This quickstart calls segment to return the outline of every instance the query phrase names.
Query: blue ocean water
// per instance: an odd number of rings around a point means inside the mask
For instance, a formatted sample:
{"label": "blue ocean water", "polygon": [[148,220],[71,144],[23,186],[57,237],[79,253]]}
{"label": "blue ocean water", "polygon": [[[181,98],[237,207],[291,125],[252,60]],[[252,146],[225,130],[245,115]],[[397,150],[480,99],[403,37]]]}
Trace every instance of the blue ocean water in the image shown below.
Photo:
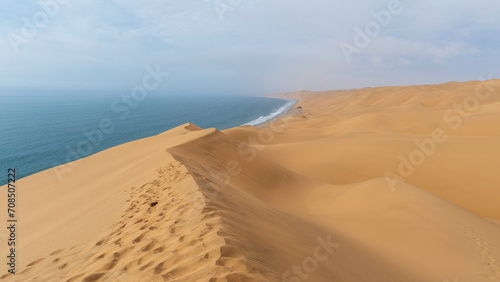
{"label": "blue ocean water", "polygon": [[[254,125],[265,121],[289,109],[296,101],[258,97],[236,96],[222,96],[178,97],[153,95],[140,102],[121,100],[120,95],[8,95],[0,97],[0,186],[7,182],[7,168],[16,168],[17,179],[75,160],[75,156],[84,157],[127,142],[155,135],[188,122],[193,123],[203,128],[214,127],[221,130],[245,124]],[[73,159],[68,158],[69,152],[73,152]]]}

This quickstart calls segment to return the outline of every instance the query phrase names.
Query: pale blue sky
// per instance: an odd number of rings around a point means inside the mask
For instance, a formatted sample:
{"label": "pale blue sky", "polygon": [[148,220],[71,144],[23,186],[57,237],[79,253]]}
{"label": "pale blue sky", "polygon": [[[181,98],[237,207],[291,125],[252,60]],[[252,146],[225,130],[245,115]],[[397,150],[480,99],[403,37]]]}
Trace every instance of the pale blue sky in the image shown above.
{"label": "pale blue sky", "polygon": [[[171,93],[256,95],[305,89],[314,90],[356,88],[368,86],[422,84],[472,80],[488,76],[499,77],[500,53],[500,2],[488,0],[400,1],[399,13],[393,15],[368,43],[347,61],[340,47],[342,42],[354,46],[355,28],[364,29],[374,19],[373,13],[388,9],[390,1],[278,0],[102,0],[40,0],[41,3],[59,3],[46,12],[37,1],[22,1],[5,1],[0,12],[0,88],[65,89],[128,89],[140,83],[145,73],[145,66],[158,66],[171,74],[160,86]],[[35,23],[39,24],[34,31],[25,27]]]}

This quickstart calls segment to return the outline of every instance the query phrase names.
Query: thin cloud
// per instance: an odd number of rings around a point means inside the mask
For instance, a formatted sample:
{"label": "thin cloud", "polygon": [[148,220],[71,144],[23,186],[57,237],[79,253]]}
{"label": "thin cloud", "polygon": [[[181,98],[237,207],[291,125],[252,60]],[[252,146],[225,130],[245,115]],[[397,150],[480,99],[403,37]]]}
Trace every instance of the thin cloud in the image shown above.
{"label": "thin cloud", "polygon": [[308,89],[315,90],[373,86],[388,84],[395,85],[444,82],[450,80],[471,80],[496,70],[499,62],[498,41],[494,35],[500,27],[500,3],[492,1],[401,1],[403,12],[392,18],[390,23],[349,63],[345,59],[339,46],[342,42],[353,42],[356,27],[362,28],[373,19],[373,13],[386,9],[389,1],[338,1],[316,0],[309,1],[289,0],[259,1],[247,0],[225,12],[223,21],[218,15],[215,1],[194,0],[186,1],[145,0],[79,1],[74,0],[65,5],[29,42],[20,46],[18,53],[14,52],[8,36],[12,33],[21,34],[23,26],[23,18],[30,20],[41,9],[37,1],[13,2],[6,3],[1,12],[0,32],[3,36],[0,46],[0,88],[54,88],[125,89],[139,76],[146,65],[159,64],[173,74],[167,90],[173,93],[231,93],[247,95]]}

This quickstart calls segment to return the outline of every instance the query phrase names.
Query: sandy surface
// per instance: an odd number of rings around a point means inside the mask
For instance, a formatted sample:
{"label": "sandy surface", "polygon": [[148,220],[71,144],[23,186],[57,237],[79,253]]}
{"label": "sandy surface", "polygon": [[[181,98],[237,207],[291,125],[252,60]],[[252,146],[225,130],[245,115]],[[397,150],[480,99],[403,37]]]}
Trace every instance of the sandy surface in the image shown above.
{"label": "sandy surface", "polygon": [[[263,128],[246,126],[225,130],[203,129],[187,124],[158,135],[122,145],[83,159],[60,182],[52,169],[18,181],[18,274],[8,276],[3,262],[1,278],[8,281],[385,281],[500,281],[500,80],[420,86],[371,88],[338,91],[286,93],[278,96],[298,100],[302,110]],[[5,230],[2,232],[1,254],[7,254]],[[6,193],[1,193],[0,202],[6,203]]]}

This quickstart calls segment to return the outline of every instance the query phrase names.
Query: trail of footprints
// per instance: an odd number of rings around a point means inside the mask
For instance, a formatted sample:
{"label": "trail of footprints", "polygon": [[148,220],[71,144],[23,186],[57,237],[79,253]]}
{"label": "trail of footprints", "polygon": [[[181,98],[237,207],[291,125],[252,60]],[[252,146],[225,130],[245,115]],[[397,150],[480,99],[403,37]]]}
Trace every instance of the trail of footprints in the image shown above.
{"label": "trail of footprints", "polygon": [[476,233],[476,232],[462,224],[460,224],[464,233],[475,242],[475,251],[482,259],[488,266],[490,271],[486,274],[483,275],[491,280],[496,281],[500,281],[500,266],[496,259],[492,254],[492,249],[489,243],[483,239],[482,240],[481,234]]}
{"label": "trail of footprints", "polygon": [[[185,281],[186,274],[195,281],[207,276],[208,266],[214,267],[220,256],[220,250],[225,241],[217,235],[221,219],[213,212],[205,212],[205,198],[195,185],[189,188],[177,188],[176,184],[190,176],[181,164],[176,162],[158,170],[156,180],[131,189],[126,210],[119,221],[109,228],[94,245],[78,246],[53,252],[50,256],[31,262],[19,273],[14,276],[5,275],[0,277],[18,281],[132,281],[126,277],[149,277],[162,281]],[[223,268],[215,272],[226,272]]]}

